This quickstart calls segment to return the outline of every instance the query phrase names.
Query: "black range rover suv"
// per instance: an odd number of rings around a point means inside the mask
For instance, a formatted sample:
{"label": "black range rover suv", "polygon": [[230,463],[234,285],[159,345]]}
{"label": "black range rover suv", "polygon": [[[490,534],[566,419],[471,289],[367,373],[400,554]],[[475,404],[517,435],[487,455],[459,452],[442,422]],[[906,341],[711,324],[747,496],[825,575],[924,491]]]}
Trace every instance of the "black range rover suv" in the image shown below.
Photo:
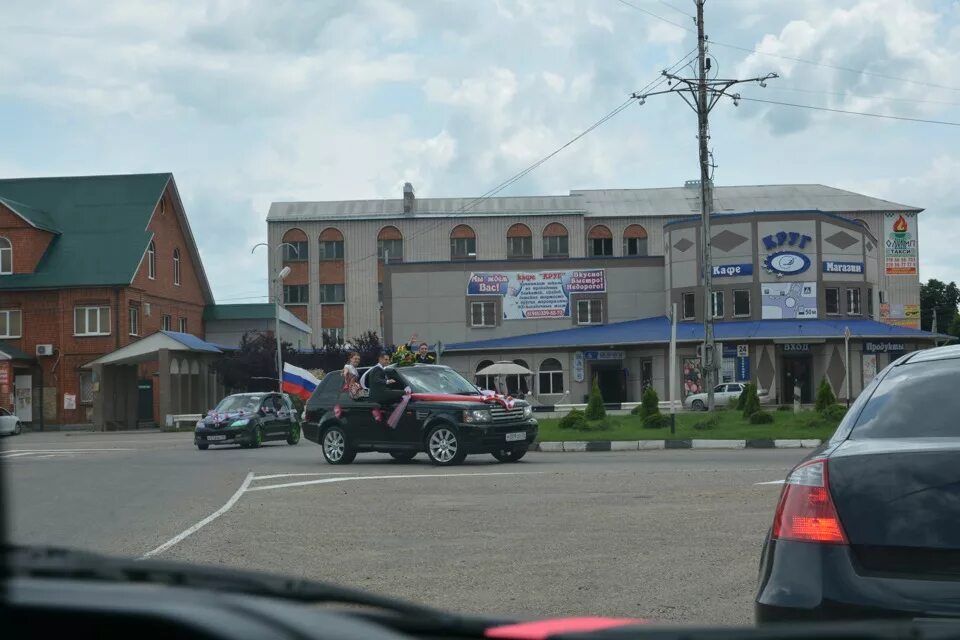
{"label": "black range rover suv", "polygon": [[432,463],[443,466],[460,464],[468,454],[490,453],[500,462],[515,462],[523,457],[538,433],[538,424],[527,401],[516,400],[510,410],[501,404],[483,400],[480,391],[453,369],[440,365],[415,365],[404,367],[387,367],[388,376],[397,380],[397,390],[409,386],[414,393],[472,396],[477,399],[411,400],[395,429],[387,425],[387,417],[396,405],[384,406],[383,422],[377,422],[372,411],[380,405],[367,398],[353,399],[342,389],[343,381],[341,372],[333,372],[326,375],[306,405],[302,431],[307,439],[322,446],[324,457],[329,464],[349,464],[360,452],[386,452],[399,461],[410,461],[420,452],[426,452]]}

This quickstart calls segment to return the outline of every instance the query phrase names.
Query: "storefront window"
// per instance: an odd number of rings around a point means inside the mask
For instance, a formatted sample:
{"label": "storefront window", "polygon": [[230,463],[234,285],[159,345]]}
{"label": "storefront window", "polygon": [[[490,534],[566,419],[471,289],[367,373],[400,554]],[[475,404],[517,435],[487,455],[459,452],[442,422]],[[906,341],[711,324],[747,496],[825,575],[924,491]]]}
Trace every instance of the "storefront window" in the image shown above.
{"label": "storefront window", "polygon": [[734,294],[734,317],[748,317],[751,315],[750,290],[736,290],[732,293]]}

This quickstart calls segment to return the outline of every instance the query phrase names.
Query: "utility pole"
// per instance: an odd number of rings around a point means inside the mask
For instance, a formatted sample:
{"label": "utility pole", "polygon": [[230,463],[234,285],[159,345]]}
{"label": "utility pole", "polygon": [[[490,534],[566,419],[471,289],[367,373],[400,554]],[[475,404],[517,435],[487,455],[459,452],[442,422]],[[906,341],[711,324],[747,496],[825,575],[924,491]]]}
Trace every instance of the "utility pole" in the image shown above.
{"label": "utility pole", "polygon": [[724,95],[732,99],[735,106],[739,105],[740,94],[727,92],[734,85],[749,82],[757,82],[764,88],[766,80],[778,77],[774,72],[762,77],[744,79],[724,79],[707,77],[713,66],[708,54],[708,38],[705,34],[704,21],[704,0],[694,0],[696,7],[697,43],[696,77],[688,78],[679,76],[666,70],[661,73],[667,80],[670,89],[633,95],[642,105],[649,96],[673,93],[678,95],[697,113],[699,150],[701,227],[701,284],[703,292],[703,310],[704,342],[702,346],[702,358],[704,381],[707,391],[708,411],[715,408],[714,389],[717,382],[718,363],[715,345],[713,319],[712,262],[712,237],[710,227],[710,217],[713,211],[712,183],[710,153],[708,146],[709,136],[709,113]]}

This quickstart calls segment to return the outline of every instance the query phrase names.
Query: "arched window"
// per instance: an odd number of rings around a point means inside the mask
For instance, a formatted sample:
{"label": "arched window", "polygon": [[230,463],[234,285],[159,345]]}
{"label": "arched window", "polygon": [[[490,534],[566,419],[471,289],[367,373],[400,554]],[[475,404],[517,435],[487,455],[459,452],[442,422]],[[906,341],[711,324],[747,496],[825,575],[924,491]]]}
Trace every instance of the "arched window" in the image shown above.
{"label": "arched window", "polygon": [[545,258],[564,258],[569,257],[568,236],[568,232],[565,226],[559,223],[551,223],[544,228],[543,235],[543,254]]}
{"label": "arched window", "polygon": [[380,230],[377,240],[378,259],[382,260],[387,263],[399,262],[403,262],[403,238],[401,232],[395,226],[386,226]]}
{"label": "arched window", "polygon": [[646,229],[640,225],[635,224],[631,224],[624,230],[623,239],[623,256],[648,256],[648,251],[647,241],[648,237]]}
{"label": "arched window", "polygon": [[152,240],[148,247],[147,253],[148,269],[148,275],[149,279],[154,280],[156,277],[156,249],[155,244]]}
{"label": "arched window", "polygon": [[590,256],[613,256],[613,236],[609,228],[603,225],[595,225],[590,230],[588,234],[588,252]]}
{"label": "arched window", "polygon": [[[529,392],[527,376],[518,374],[506,376],[505,380],[508,394],[512,396],[519,396],[528,394]],[[529,365],[522,359],[514,359],[514,363],[525,368],[529,369]]]}
{"label": "arched window", "polygon": [[[475,375],[475,384],[481,389],[490,390],[495,390],[495,376],[481,375]],[[477,372],[493,364],[493,362],[489,360],[484,360],[479,363],[476,368]]]}
{"label": "arched window", "polygon": [[323,230],[319,237],[319,250],[318,257],[320,261],[344,260],[344,238],[342,233],[338,229],[330,227]]}
{"label": "arched window", "polygon": [[178,287],[181,283],[181,256],[180,251],[178,248],[173,251],[173,268],[174,284]]}
{"label": "arched window", "polygon": [[508,230],[506,235],[507,241],[507,255],[508,259],[528,259],[532,258],[532,232],[526,225],[518,223],[511,226]]}
{"label": "arched window", "polygon": [[559,361],[553,358],[547,358],[540,365],[538,379],[539,395],[563,394],[564,389],[564,384],[562,367]]}
{"label": "arched window", "polygon": [[476,235],[474,231],[470,226],[461,224],[456,226],[451,232],[450,241],[450,260],[475,260],[477,256],[476,249]]}
{"label": "arched window", "polygon": [[309,245],[306,233],[300,229],[296,228],[292,228],[285,232],[282,239],[283,262],[304,262],[308,260]]}
{"label": "arched window", "polygon": [[13,274],[13,252],[12,243],[6,238],[0,237],[0,274]]}

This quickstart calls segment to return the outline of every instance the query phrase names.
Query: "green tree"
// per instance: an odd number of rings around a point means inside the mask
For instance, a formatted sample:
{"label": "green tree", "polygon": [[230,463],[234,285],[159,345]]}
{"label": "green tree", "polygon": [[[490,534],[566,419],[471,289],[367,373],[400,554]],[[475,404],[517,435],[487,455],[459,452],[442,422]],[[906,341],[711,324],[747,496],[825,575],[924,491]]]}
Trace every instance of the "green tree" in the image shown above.
{"label": "green tree", "polygon": [[756,384],[751,383],[746,385],[741,395],[745,396],[743,406],[743,415],[746,419],[750,417],[761,410]]}
{"label": "green tree", "polygon": [[585,412],[586,420],[598,420],[602,419],[606,416],[604,402],[598,384],[598,379],[595,375],[593,382],[589,399]]}
{"label": "green tree", "polygon": [[943,332],[954,328],[954,322],[958,315],[958,304],[960,304],[960,290],[955,282],[946,283],[935,279],[931,279],[921,284],[920,293],[921,319],[921,328],[927,331],[931,330],[934,314],[936,310],[937,326],[938,331]]}
{"label": "green tree", "polygon": [[830,384],[826,378],[822,378],[817,391],[815,403],[815,407],[816,411],[823,413],[836,403],[836,398]]}
{"label": "green tree", "polygon": [[648,386],[643,390],[642,399],[643,415],[646,416],[660,413],[659,406],[659,399],[655,390],[652,386]]}

